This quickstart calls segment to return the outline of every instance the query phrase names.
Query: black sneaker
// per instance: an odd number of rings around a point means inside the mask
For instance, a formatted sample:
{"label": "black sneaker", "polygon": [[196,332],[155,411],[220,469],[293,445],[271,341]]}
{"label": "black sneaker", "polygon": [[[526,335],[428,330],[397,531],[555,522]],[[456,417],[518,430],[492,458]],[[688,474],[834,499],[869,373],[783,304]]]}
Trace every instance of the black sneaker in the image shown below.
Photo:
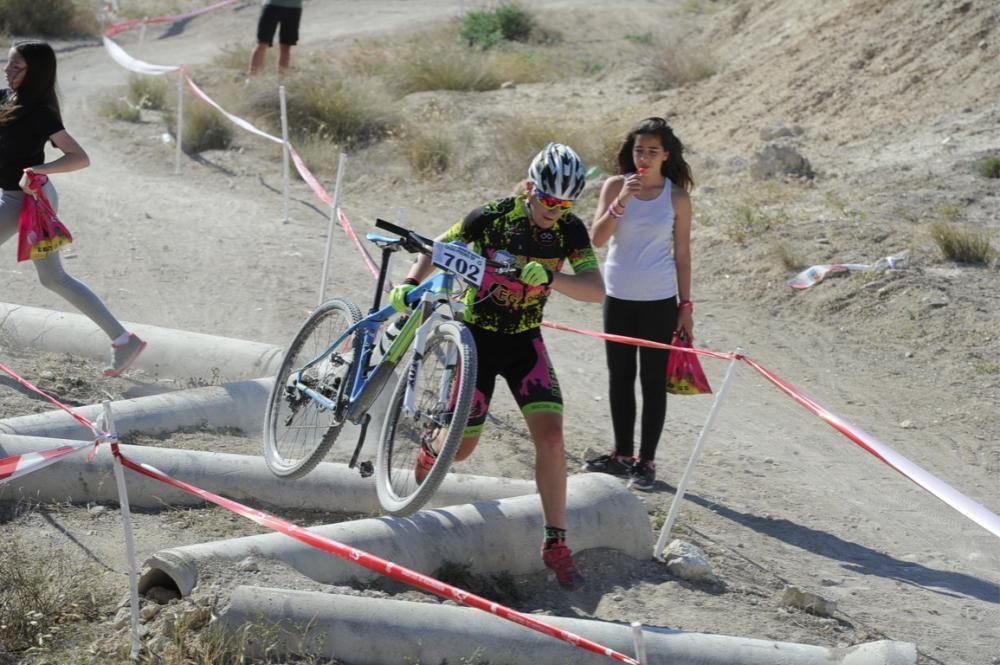
{"label": "black sneaker", "polygon": [[656,479],[655,468],[655,463],[639,459],[633,464],[629,472],[629,478],[628,487],[644,491],[648,491],[652,490]]}
{"label": "black sneaker", "polygon": [[586,461],[583,467],[583,471],[605,473],[617,476],[628,476],[632,468],[635,458],[618,455],[614,453],[600,456]]}

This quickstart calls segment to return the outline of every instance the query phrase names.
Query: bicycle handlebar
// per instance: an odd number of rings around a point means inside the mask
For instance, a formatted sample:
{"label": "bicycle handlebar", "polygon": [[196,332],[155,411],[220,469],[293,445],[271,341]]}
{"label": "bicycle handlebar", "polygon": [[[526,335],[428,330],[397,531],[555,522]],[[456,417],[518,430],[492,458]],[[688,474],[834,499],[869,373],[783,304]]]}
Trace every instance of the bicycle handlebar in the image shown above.
{"label": "bicycle handlebar", "polygon": [[[409,252],[431,254],[435,241],[410,230],[380,218],[376,218],[375,227],[400,236],[403,240],[402,246]],[[486,265],[496,269],[501,274],[508,274],[518,271],[512,264],[500,262],[486,258]]]}
{"label": "bicycle handlebar", "polygon": [[380,218],[376,218],[375,227],[400,236],[403,240],[403,247],[408,251],[415,253],[430,253],[434,241],[419,234],[411,230],[404,228]]}

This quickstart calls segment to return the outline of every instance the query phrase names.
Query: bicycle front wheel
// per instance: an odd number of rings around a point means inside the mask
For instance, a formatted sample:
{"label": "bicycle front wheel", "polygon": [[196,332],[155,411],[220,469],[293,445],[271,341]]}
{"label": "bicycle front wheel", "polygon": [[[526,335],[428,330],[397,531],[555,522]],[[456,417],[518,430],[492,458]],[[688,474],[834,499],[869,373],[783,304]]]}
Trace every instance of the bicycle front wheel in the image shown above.
{"label": "bicycle front wheel", "polygon": [[[343,424],[344,406],[349,396],[349,380],[355,359],[360,357],[361,337],[353,332],[325,356],[328,347],[350,327],[362,319],[358,306],[345,300],[333,299],[323,304],[313,312],[299,330],[286,352],[269,396],[263,435],[265,463],[276,476],[294,479],[307,474],[321,461],[335,441]],[[300,383],[334,403],[334,408],[327,409],[300,388]]]}
{"label": "bicycle front wheel", "polygon": [[[461,323],[446,321],[438,325],[428,338],[422,356],[416,354],[404,370],[391,397],[380,437],[375,473],[378,498],[384,511],[393,515],[407,515],[421,508],[434,493],[448,472],[463,437],[474,395],[477,363],[475,344],[470,331]],[[406,400],[409,390],[413,400]]]}

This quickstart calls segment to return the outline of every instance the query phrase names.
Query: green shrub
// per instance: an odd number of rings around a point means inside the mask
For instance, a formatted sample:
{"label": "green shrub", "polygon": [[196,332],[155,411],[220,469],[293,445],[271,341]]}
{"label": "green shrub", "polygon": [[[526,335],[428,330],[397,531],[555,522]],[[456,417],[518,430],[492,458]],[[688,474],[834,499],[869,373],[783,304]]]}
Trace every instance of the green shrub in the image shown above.
{"label": "green shrub", "polygon": [[93,36],[98,34],[99,27],[92,3],[85,0],[0,0],[0,29],[15,35],[27,35],[43,37],[64,37]]}
{"label": "green shrub", "polygon": [[508,3],[490,11],[472,11],[463,16],[460,36],[471,46],[477,46],[483,49],[489,49],[505,41],[528,41],[534,20],[528,12],[516,4]]}
{"label": "green shrub", "polygon": [[930,225],[930,235],[939,248],[946,259],[954,262],[972,264],[989,264],[994,255],[989,237],[983,230],[956,227],[943,222],[935,222]]}
{"label": "green shrub", "polygon": [[129,79],[127,97],[129,102],[138,108],[143,109],[161,110],[165,108],[168,85],[164,76],[146,76],[134,75]]}
{"label": "green shrub", "polygon": [[652,45],[654,42],[654,37],[652,32],[644,32],[646,33],[634,34],[627,34],[623,37],[629,41],[639,44],[648,45]]}
{"label": "green shrub", "polygon": [[1000,178],[1000,157],[995,156],[984,159],[980,166],[980,172],[983,177],[997,179],[995,178]]}
{"label": "green shrub", "polygon": [[684,0],[680,7],[680,13],[696,16],[713,13],[715,10],[712,5],[707,5],[704,0]]}

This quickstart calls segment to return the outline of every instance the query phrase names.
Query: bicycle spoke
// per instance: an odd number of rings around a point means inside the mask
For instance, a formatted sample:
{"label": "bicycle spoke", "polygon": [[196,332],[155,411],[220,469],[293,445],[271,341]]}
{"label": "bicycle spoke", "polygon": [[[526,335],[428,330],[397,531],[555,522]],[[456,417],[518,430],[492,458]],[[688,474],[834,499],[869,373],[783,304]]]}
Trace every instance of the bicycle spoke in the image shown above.
{"label": "bicycle spoke", "polygon": [[[272,472],[282,477],[297,478],[314,468],[333,444],[343,423],[342,404],[343,394],[357,350],[357,337],[351,334],[327,354],[327,346],[361,318],[357,307],[347,301],[333,300],[319,307],[303,325],[287,351],[270,396],[264,435],[265,460]],[[327,408],[304,391],[303,387],[316,392],[334,405],[333,409]]]}
{"label": "bicycle spoke", "polygon": [[[473,395],[475,374],[475,353],[471,335],[462,325],[455,322],[447,322],[439,325],[428,338],[420,363],[411,363],[396,386],[383,429],[376,472],[377,487],[383,508],[391,514],[407,514],[421,507],[431,496],[446,474],[461,442]],[[412,395],[412,412],[406,408],[408,385]]]}

